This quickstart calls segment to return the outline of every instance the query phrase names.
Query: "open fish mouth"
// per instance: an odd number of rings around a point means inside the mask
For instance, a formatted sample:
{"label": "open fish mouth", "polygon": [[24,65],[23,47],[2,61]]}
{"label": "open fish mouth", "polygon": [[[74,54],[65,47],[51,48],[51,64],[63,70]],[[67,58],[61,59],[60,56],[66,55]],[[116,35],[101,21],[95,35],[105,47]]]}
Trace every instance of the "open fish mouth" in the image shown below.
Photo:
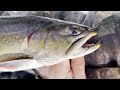
{"label": "open fish mouth", "polygon": [[[89,48],[93,47],[97,45],[97,46],[101,44],[101,41],[100,40],[96,40],[94,39],[96,34],[98,33],[96,32],[91,32],[90,34],[86,35],[86,37],[82,38],[87,40],[83,43],[84,44],[80,46],[83,48]],[[88,37],[88,38],[87,39],[87,37]],[[81,39],[81,41],[82,41],[82,40]]]}
{"label": "open fish mouth", "polygon": [[89,48],[96,45],[103,43],[101,42],[103,41],[94,39],[94,35],[93,37],[86,41],[82,46],[82,48]]}
{"label": "open fish mouth", "polygon": [[[95,51],[96,50],[101,46],[100,41],[93,42],[95,41],[90,42],[91,40],[90,39],[96,35],[97,35],[97,32],[91,32],[88,34],[83,38],[81,38],[74,42],[68,50],[67,49],[66,55],[70,55],[72,53],[77,52],[74,50],[78,50],[76,51],[80,50],[81,47],[85,50],[85,52],[84,50],[85,55]],[[82,51],[80,51],[80,52],[81,52]]]}

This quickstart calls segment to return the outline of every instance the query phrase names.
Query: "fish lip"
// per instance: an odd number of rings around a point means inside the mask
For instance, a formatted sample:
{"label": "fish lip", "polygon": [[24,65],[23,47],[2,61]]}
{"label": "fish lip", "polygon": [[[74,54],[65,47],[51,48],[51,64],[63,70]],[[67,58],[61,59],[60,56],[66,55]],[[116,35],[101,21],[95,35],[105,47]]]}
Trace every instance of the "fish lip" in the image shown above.
{"label": "fish lip", "polygon": [[[78,53],[74,54],[74,53],[69,55],[69,54],[66,55],[70,58],[66,58],[69,59],[76,58],[85,56],[89,54],[94,52],[95,51],[100,48],[101,44],[98,43],[96,44],[95,45],[90,47],[91,48],[80,48],[84,50],[80,53]],[[72,56],[71,57],[71,55],[72,55]]]}

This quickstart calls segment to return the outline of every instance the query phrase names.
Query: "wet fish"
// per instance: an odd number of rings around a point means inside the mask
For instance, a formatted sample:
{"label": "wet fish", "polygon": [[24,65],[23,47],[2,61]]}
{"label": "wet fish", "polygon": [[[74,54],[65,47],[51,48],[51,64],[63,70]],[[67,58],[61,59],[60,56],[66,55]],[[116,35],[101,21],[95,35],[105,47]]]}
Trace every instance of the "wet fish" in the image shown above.
{"label": "wet fish", "polygon": [[71,22],[55,19],[46,17],[38,16],[13,16],[11,17],[7,16],[4,16],[0,17],[0,71],[5,72],[9,71],[10,72],[31,69],[40,67],[45,66],[47,66],[59,63],[65,60],[82,56],[86,55],[93,52],[99,48],[100,44],[99,43],[88,45],[86,43],[89,39],[97,34],[97,33],[92,31],[92,28],[88,27],[87,26]]}
{"label": "wet fish", "polygon": [[90,69],[88,75],[88,79],[120,79],[120,68],[115,67],[117,68],[113,67],[115,68],[111,67],[103,67],[105,68],[94,69]]}
{"label": "wet fish", "polygon": [[93,66],[106,67],[110,64],[109,63],[113,62],[113,60],[116,64],[113,63],[113,65],[117,65],[112,67],[115,67],[120,66],[120,47],[119,49],[120,45],[120,21],[119,23],[120,19],[120,16],[118,15],[112,15],[108,17],[103,20],[100,24],[98,28],[99,29],[96,29],[98,33],[95,37],[90,39],[90,43],[95,42],[97,42],[99,39],[102,43],[102,44],[100,48],[96,51],[90,54],[85,56],[86,64]]}

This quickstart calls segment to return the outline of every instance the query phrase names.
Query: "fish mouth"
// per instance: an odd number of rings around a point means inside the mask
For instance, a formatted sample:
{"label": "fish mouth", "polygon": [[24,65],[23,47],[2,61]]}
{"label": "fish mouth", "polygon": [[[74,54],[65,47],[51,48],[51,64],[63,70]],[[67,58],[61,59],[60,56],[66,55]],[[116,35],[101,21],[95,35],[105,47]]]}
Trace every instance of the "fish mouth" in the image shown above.
{"label": "fish mouth", "polygon": [[82,45],[82,48],[89,48],[102,43],[102,41],[100,40],[95,39],[95,36],[92,37],[88,40]]}
{"label": "fish mouth", "polygon": [[92,37],[93,37],[98,34],[96,33],[98,32],[91,32],[88,34],[83,38],[81,38],[74,42],[68,50],[67,49],[66,55],[70,55],[72,53],[77,52],[74,50],[80,50],[78,49],[82,48],[86,51],[84,51],[84,55],[86,55],[93,52],[98,49],[101,45],[101,42],[99,41],[94,41]]}

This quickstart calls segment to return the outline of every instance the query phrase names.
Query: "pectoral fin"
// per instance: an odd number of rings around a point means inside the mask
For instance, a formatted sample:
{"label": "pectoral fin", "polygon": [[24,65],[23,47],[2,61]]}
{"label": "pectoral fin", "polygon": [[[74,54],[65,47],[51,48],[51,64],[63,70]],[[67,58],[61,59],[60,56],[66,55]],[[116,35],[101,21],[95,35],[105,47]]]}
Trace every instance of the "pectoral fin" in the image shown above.
{"label": "pectoral fin", "polygon": [[32,59],[32,57],[21,53],[10,53],[6,54],[0,55],[0,64],[2,62],[11,61],[23,59]]}

